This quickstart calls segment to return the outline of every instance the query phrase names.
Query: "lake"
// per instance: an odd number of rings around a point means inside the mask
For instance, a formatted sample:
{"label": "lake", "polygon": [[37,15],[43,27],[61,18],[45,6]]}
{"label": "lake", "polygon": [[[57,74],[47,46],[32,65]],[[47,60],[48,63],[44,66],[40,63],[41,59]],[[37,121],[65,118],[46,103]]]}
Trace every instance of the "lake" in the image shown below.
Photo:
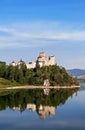
{"label": "lake", "polygon": [[34,129],[46,130],[85,130],[85,86],[81,86],[80,89],[50,89],[42,89],[16,90],[7,90],[1,91],[0,89],[0,129],[3,130],[36,130]]}

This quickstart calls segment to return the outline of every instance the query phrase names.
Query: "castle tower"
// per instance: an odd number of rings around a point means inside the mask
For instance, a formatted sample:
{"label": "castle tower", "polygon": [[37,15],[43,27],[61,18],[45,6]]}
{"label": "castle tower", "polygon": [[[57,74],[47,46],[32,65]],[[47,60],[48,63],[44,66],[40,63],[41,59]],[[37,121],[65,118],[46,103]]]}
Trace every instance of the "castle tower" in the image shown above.
{"label": "castle tower", "polygon": [[39,57],[45,57],[45,52],[40,52],[39,55]]}
{"label": "castle tower", "polygon": [[45,52],[41,52],[40,51],[39,56],[37,59],[38,62],[41,68],[43,66],[55,65],[56,64],[55,61],[55,56],[47,56],[46,57]]}

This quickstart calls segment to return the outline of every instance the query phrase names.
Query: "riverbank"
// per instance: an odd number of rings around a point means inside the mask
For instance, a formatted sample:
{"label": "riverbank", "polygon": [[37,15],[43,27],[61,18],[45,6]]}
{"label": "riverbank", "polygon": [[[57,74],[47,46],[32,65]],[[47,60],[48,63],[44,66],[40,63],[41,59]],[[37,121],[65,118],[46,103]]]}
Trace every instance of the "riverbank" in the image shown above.
{"label": "riverbank", "polygon": [[39,88],[46,89],[44,88],[49,89],[56,88],[54,89],[66,88],[70,88],[68,89],[72,88],[70,89],[75,88],[80,88],[80,86],[74,86],[76,85],[68,86],[34,86],[30,85],[27,85],[23,86],[16,86],[4,88],[0,88],[3,89],[34,89]]}

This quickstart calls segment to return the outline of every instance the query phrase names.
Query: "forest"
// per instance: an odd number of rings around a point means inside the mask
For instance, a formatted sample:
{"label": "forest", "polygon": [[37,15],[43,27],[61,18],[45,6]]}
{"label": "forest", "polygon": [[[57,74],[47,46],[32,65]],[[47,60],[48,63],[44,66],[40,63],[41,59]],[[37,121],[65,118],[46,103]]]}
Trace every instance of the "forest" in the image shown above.
{"label": "forest", "polygon": [[36,68],[32,69],[27,69],[25,62],[23,62],[19,65],[14,66],[10,64],[8,65],[7,66],[6,62],[2,62],[1,60],[0,65],[0,77],[1,79],[5,79],[11,81],[12,84],[17,85],[42,85],[44,84],[44,80],[48,79],[50,84],[50,86],[54,86],[58,85],[60,86],[64,86],[79,85],[78,81],[76,80],[66,72],[65,68],[57,65],[49,66],[44,66],[40,68],[39,64],[38,63],[37,61],[36,64]]}

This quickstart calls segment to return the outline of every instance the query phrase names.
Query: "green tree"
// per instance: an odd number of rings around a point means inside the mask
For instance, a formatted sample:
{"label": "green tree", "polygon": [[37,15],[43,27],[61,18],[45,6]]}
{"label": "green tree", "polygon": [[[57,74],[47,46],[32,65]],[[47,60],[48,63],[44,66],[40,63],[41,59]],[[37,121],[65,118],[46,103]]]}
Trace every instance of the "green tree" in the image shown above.
{"label": "green tree", "polygon": [[3,77],[4,78],[6,74],[6,62],[4,62],[0,61],[0,77]]}
{"label": "green tree", "polygon": [[11,65],[10,64],[7,68],[6,73],[6,78],[12,81],[16,80],[14,79],[15,75],[15,67]]}

